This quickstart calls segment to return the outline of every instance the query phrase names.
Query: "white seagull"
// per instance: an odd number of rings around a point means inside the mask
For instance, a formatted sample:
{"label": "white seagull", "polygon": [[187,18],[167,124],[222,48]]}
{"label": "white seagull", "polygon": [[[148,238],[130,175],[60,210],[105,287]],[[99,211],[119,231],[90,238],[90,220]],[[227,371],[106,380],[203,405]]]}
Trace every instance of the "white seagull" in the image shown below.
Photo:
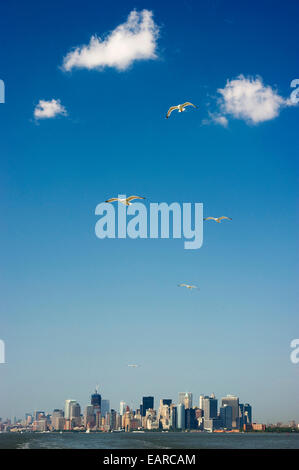
{"label": "white seagull", "polygon": [[178,104],[180,105],[170,107],[166,115],[167,120],[168,119],[173,110],[178,110],[178,112],[183,112],[187,106],[194,106],[192,107],[197,108],[197,106],[196,106],[190,102],[186,102],[183,104]]}
{"label": "white seagull", "polygon": [[232,218],[224,216],[222,216],[217,218],[213,217],[209,217],[202,219],[205,220],[213,220],[217,222],[218,223],[220,223],[222,219],[232,220]]}
{"label": "white seagull", "polygon": [[114,201],[119,201],[119,202],[124,204],[128,206],[132,204],[131,201],[135,199],[145,199],[145,197],[133,196],[131,196],[127,198],[111,198],[105,201],[107,203],[116,202]]}
{"label": "white seagull", "polygon": [[190,290],[194,289],[198,289],[199,291],[199,288],[197,286],[191,285],[184,283],[182,283],[177,286],[179,287],[186,287],[188,289],[192,289]]}

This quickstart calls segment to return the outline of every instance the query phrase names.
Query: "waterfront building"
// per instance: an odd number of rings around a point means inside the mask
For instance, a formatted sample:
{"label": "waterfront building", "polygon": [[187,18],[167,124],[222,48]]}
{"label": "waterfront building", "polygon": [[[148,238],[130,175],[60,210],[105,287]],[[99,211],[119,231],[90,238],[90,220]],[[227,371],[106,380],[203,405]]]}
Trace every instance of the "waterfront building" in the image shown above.
{"label": "waterfront building", "polygon": [[180,429],[184,430],[185,428],[185,407],[183,403],[179,403],[177,406],[177,428]]}
{"label": "waterfront building", "polygon": [[179,393],[178,404],[184,404],[185,409],[189,408],[193,408],[192,407],[193,396],[191,392],[181,392]]}
{"label": "waterfront building", "polygon": [[244,415],[245,425],[251,425],[252,423],[252,408],[250,404],[246,403],[244,406]]}
{"label": "waterfront building", "polygon": [[81,424],[81,408],[79,404],[80,403],[74,402],[76,403],[71,403],[69,407],[69,418],[71,423],[71,427],[79,427]]}
{"label": "waterfront building", "polygon": [[100,412],[101,410],[101,395],[99,394],[97,389],[96,389],[94,394],[91,395],[91,405],[93,405],[95,410],[98,409]]}
{"label": "waterfront building", "polygon": [[68,399],[66,400],[65,401],[65,409],[64,416],[66,420],[69,420],[70,418],[70,410],[71,404],[75,404],[77,403],[76,400]]}
{"label": "waterfront building", "polygon": [[230,405],[226,405],[226,404],[221,407],[220,408],[220,417],[222,422],[222,426],[227,429],[230,430],[232,427],[232,408]]}
{"label": "waterfront building", "polygon": [[101,410],[101,414],[102,416],[106,416],[107,415],[105,414],[110,412],[110,401],[106,399],[102,399],[101,402],[100,408]]}
{"label": "waterfront building", "polygon": [[232,427],[234,428],[238,428],[239,426],[239,398],[233,395],[227,395],[226,397],[222,398],[222,406],[226,405],[224,404],[231,406],[232,408]]}
{"label": "waterfront building", "polygon": [[154,407],[154,397],[150,396],[146,397],[143,397],[142,399],[142,403],[141,414],[142,416],[146,416],[146,410],[149,409],[153,409]]}
{"label": "waterfront building", "polygon": [[123,416],[126,410],[126,403],[123,401],[121,401],[120,404],[120,415]]}

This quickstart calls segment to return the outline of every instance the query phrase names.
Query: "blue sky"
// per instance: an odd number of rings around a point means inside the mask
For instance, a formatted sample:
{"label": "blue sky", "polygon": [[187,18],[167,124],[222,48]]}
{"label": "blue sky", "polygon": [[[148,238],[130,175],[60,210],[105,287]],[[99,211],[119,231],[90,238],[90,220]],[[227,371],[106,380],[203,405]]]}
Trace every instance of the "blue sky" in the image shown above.
{"label": "blue sky", "polygon": [[[121,399],[137,407],[143,394],[176,399],[179,391],[193,391],[196,402],[199,394],[215,393],[218,398],[229,393],[239,395],[241,401],[252,403],[255,421],[299,420],[298,365],[290,363],[290,341],[299,337],[296,243],[298,228],[296,213],[298,165],[298,107],[289,103],[291,80],[299,78],[297,41],[298,7],[292,1],[282,2],[186,1],[182,2],[134,1],[87,1],[25,2],[13,1],[1,6],[0,25],[0,77],[6,84],[6,103],[0,104],[1,154],[1,319],[0,338],[6,342],[6,364],[0,364],[0,416],[22,415],[30,410],[63,407],[64,399],[75,398],[85,407],[96,384],[116,409]],[[150,202],[203,202],[205,216],[229,215],[234,220],[220,225],[209,222],[204,225],[204,244],[200,250],[183,250],[183,240],[99,240],[94,234],[96,204],[116,194],[140,194]],[[123,53],[117,48],[113,66],[105,66],[111,49],[96,52],[102,68],[85,68],[88,61],[68,71],[63,69],[64,58],[77,47],[88,45],[93,34],[110,41],[112,32],[127,19],[131,11],[151,11],[154,27],[148,29],[153,49],[145,41],[142,60],[137,58],[119,71]],[[54,100],[68,113],[36,120],[33,113],[40,101]],[[190,100],[200,107],[163,119],[169,106]],[[178,282],[198,283],[199,293],[177,288]],[[262,105],[256,101],[255,84],[266,101]],[[139,369],[127,369],[128,362],[142,364]],[[236,98],[241,85],[246,97]],[[133,38],[133,49],[144,46]],[[214,121],[221,116],[224,126]]]}

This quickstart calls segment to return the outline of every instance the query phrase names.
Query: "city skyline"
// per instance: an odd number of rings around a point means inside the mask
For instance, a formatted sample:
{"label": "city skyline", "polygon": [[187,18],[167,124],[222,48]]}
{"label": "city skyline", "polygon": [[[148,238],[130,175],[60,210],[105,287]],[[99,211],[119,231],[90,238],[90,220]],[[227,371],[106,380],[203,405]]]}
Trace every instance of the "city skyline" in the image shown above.
{"label": "city skyline", "polygon": [[[298,267],[295,256],[298,246],[298,222],[296,202],[298,197],[298,104],[291,100],[299,86],[292,86],[299,77],[297,45],[299,4],[295,2],[263,2],[254,8],[251,1],[191,0],[180,2],[151,0],[115,1],[112,7],[108,0],[25,2],[18,0],[1,4],[0,29],[0,78],[5,86],[5,102],[0,102],[0,142],[1,286],[0,354],[5,343],[5,363],[0,363],[0,415],[17,416],[36,407],[54,409],[67,397],[83,404],[96,383],[104,384],[103,396],[109,398],[112,408],[127,397],[136,408],[144,395],[178,400],[175,391],[191,390],[221,396],[231,393],[253,402],[255,415],[261,422],[299,420],[298,372],[299,364],[291,361],[291,342],[298,337]],[[226,215],[233,220],[203,222],[203,246],[197,250],[184,250],[182,239],[101,239],[96,236],[97,205],[118,194],[145,196],[144,208],[158,201],[203,204],[203,217]],[[197,105],[164,119],[169,107],[189,101]],[[199,287],[198,291],[177,286],[182,283]]]}

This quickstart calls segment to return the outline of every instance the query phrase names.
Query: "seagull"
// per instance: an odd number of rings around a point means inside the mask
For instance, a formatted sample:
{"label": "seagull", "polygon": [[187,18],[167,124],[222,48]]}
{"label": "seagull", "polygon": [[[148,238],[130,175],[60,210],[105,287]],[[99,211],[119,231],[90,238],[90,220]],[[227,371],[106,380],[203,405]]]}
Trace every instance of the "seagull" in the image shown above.
{"label": "seagull", "polygon": [[116,202],[114,201],[119,201],[119,202],[124,204],[128,206],[132,204],[130,201],[132,201],[134,199],[145,199],[145,197],[133,196],[131,196],[127,198],[111,198],[105,201],[107,203]]}
{"label": "seagull", "polygon": [[136,368],[140,366],[136,364],[128,364],[128,367]]}
{"label": "seagull", "polygon": [[197,286],[191,285],[184,283],[180,284],[179,283],[178,287],[186,287],[188,289],[192,289],[190,290],[195,289],[199,289]]}
{"label": "seagull", "polygon": [[213,217],[207,217],[202,220],[213,220],[217,222],[218,223],[220,223],[222,219],[233,220],[230,217],[222,216],[217,218]]}
{"label": "seagull", "polygon": [[183,104],[178,104],[180,105],[170,107],[166,115],[167,120],[172,112],[173,111],[177,109],[179,113],[180,112],[183,112],[187,106],[194,106],[192,107],[197,108],[197,106],[196,106],[190,102],[186,102]]}

